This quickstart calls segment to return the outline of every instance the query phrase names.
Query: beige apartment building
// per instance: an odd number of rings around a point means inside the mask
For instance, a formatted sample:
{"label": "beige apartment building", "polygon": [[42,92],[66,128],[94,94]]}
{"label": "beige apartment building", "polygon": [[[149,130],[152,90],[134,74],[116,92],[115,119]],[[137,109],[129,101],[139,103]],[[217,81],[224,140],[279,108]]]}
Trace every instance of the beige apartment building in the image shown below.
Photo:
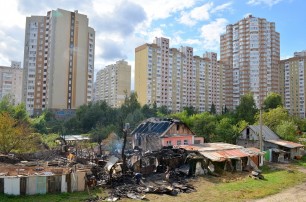
{"label": "beige apartment building", "polygon": [[161,37],[155,39],[152,44],[145,44],[140,46],[135,49],[135,90],[137,93],[139,102],[143,105],[145,104],[152,105],[156,103],[157,107],[166,106],[170,111],[177,112],[183,110],[183,108],[192,106],[200,112],[209,111],[213,102],[216,107],[217,112],[221,112],[223,101],[220,88],[222,88],[223,81],[222,78],[222,71],[220,71],[220,66],[217,61],[217,53],[205,53],[202,57],[193,55],[193,47],[170,48],[170,40],[166,38]]}
{"label": "beige apartment building", "polygon": [[92,100],[93,92],[94,61],[95,35],[94,29],[88,26],[88,19],[86,15],[81,14],[76,11],[72,12],[60,9],[48,11],[47,16],[32,16],[26,18],[25,40],[24,51],[23,100],[26,104],[26,108],[30,114],[39,113],[45,109],[74,109]]}
{"label": "beige apartment building", "polygon": [[23,70],[21,67],[21,62],[12,61],[10,66],[0,66],[0,101],[4,96],[8,95],[10,96],[13,102],[13,104],[17,105],[21,103],[22,91],[22,80]]}
{"label": "beige apartment building", "polygon": [[290,114],[301,117],[301,118],[305,118],[305,113],[306,87],[305,83],[306,79],[306,51],[298,52],[294,53],[294,57],[280,61],[280,68],[282,77],[281,90],[282,99],[284,103],[284,107],[288,110]]}
{"label": "beige apartment building", "polygon": [[275,31],[275,22],[269,22],[263,18],[259,18],[249,15],[249,16],[241,20],[234,24],[227,25],[225,34],[221,35],[220,40],[220,61],[224,66],[225,84],[224,91],[225,105],[230,109],[234,109],[239,104],[241,95],[252,93],[257,106],[259,107],[268,93],[273,92],[280,93],[280,87],[279,63],[280,59],[280,37],[279,33]]}
{"label": "beige apartment building", "polygon": [[126,95],[130,95],[131,83],[131,66],[125,60],[121,60],[113,64],[109,65],[97,72],[95,86],[95,101],[100,101],[105,100],[109,106],[114,107],[120,107],[124,102]]}

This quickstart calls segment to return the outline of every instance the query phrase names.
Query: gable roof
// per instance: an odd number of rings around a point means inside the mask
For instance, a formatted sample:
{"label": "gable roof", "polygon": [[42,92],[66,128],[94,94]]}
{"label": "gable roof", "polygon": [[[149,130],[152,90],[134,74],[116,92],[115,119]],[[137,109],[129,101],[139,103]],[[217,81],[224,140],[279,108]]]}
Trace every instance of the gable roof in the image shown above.
{"label": "gable roof", "polygon": [[147,134],[162,135],[166,133],[172,126],[172,125],[179,124],[184,124],[188,129],[188,126],[182,122],[178,120],[174,119],[166,119],[154,118],[150,118],[139,124],[137,128],[133,130],[131,134],[133,135],[136,134]]}
{"label": "gable roof", "polygon": [[156,121],[152,120],[147,120],[149,121],[144,122],[139,125],[138,126],[132,133],[133,134],[137,133],[156,134],[161,134],[167,130],[173,122],[165,120]]}
{"label": "gable roof", "polygon": [[[264,140],[277,140],[281,138],[268,127],[264,125],[262,125],[262,133]],[[260,134],[260,125],[250,125],[246,127],[250,128],[253,131],[258,134]]]}

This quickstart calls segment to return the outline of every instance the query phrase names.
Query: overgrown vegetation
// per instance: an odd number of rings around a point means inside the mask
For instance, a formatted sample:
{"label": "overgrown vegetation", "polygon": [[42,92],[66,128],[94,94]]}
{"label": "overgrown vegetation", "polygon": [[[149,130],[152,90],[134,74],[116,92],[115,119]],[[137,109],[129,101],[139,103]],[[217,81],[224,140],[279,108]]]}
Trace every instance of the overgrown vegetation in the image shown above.
{"label": "overgrown vegetation", "polygon": [[[96,143],[100,144],[111,132],[115,132],[121,138],[123,129],[125,123],[130,123],[130,130],[133,130],[139,123],[148,118],[153,117],[176,118],[186,123],[196,135],[204,137],[206,142],[220,142],[235,143],[235,140],[242,130],[248,125],[259,124],[259,111],[256,107],[252,94],[247,94],[241,97],[240,103],[234,111],[229,111],[225,105],[222,109],[222,114],[216,114],[215,104],[211,105],[209,112],[198,113],[196,109],[192,106],[186,107],[180,112],[176,113],[172,113],[164,106],[159,107],[155,104],[141,106],[137,100],[137,93],[132,93],[126,96],[125,101],[120,108],[113,108],[107,105],[105,101],[90,103],[77,108],[75,117],[65,121],[55,119],[51,111],[44,111],[39,117],[29,117],[23,104],[15,106],[11,104],[9,97],[3,98],[0,103],[0,136],[2,139],[1,145],[8,145],[0,148],[0,152],[5,153],[13,152],[20,152],[28,149],[23,146],[28,145],[33,149],[41,145],[51,148],[55,147],[53,140],[62,135],[81,134],[89,134]],[[268,126],[285,140],[296,141],[306,130],[306,121],[297,117],[290,116],[287,110],[282,106],[280,95],[271,92],[264,101],[262,114],[263,124]],[[13,143],[7,140],[14,140],[23,140],[23,144],[18,146],[18,141]],[[22,137],[29,137],[24,140],[20,138],[21,134],[17,131],[23,131]],[[19,129],[23,126],[23,130]]]}

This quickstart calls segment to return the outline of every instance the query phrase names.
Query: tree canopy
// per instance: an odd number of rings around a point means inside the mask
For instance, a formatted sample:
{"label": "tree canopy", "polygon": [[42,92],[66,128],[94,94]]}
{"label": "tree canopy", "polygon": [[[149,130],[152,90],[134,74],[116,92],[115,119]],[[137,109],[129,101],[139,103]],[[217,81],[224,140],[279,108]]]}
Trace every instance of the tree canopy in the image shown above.
{"label": "tree canopy", "polygon": [[240,100],[240,104],[236,107],[236,111],[235,112],[237,120],[238,121],[244,120],[250,124],[253,124],[255,121],[255,115],[258,111],[252,94],[249,93],[242,96],[241,96]]}
{"label": "tree canopy", "polygon": [[11,116],[8,112],[2,112],[0,115],[0,152],[7,154],[13,151],[16,152],[34,151],[37,147],[40,141],[40,139],[38,135],[34,133],[32,133],[31,129],[28,124],[24,122],[20,122],[12,117]]}
{"label": "tree canopy", "polygon": [[263,103],[263,110],[266,111],[271,110],[269,109],[274,109],[278,107],[282,107],[283,106],[282,101],[282,99],[280,95],[276,93],[272,92],[268,94]]}

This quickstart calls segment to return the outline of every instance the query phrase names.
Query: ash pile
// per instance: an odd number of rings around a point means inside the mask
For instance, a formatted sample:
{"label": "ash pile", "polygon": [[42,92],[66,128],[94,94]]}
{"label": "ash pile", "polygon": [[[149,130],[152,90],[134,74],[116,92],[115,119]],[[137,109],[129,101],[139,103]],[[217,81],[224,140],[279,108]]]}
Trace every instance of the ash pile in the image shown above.
{"label": "ash pile", "polygon": [[96,165],[91,168],[92,175],[88,178],[97,180],[92,186],[100,186],[109,190],[108,197],[106,198],[97,198],[96,201],[104,200],[109,201],[115,201],[124,198],[128,198],[140,200],[145,198],[145,194],[149,193],[158,194],[166,194],[174,196],[178,195],[180,193],[188,193],[196,191],[195,187],[188,182],[190,178],[196,175],[195,162],[194,154],[191,159],[189,153],[185,150],[180,148],[176,149],[171,147],[167,148],[164,148],[158,151],[142,154],[141,151],[137,150],[126,152],[126,166],[118,157],[112,156],[104,160],[99,160]]}

